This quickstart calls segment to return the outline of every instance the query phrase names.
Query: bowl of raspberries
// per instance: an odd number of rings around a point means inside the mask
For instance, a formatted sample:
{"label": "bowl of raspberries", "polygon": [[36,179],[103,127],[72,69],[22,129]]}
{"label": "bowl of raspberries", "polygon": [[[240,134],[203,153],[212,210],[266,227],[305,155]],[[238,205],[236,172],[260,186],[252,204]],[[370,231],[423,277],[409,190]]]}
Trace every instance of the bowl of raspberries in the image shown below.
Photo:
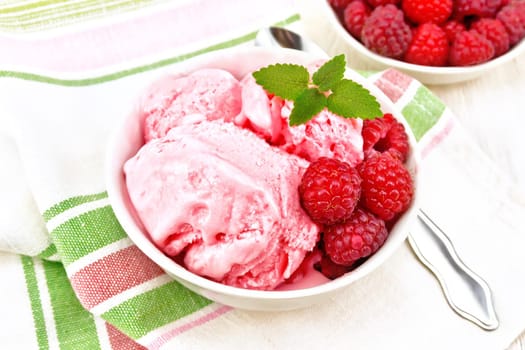
{"label": "bowl of raspberries", "polygon": [[525,0],[317,0],[328,20],[338,34],[348,46],[350,55],[355,54],[362,58],[373,68],[393,67],[410,75],[426,84],[447,84],[473,79],[493,68],[513,59],[525,51]]}

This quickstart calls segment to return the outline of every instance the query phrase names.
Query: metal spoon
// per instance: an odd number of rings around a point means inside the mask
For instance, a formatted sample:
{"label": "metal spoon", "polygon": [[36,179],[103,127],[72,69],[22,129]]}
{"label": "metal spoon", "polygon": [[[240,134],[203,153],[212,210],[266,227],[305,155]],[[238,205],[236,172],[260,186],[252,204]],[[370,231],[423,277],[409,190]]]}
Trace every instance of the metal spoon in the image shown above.
{"label": "metal spoon", "polygon": [[[489,286],[486,281],[464,264],[458,255],[451,240],[443,231],[423,210],[419,208],[418,217],[408,237],[408,241],[419,260],[434,274],[441,286],[445,296],[450,306],[456,313],[485,330],[494,330],[498,328],[499,324],[492,299],[492,294]],[[256,37],[255,42],[256,46],[269,47],[274,46],[295,49],[312,53],[318,56],[327,56],[326,52],[311,41],[288,29],[277,27],[261,28]]]}

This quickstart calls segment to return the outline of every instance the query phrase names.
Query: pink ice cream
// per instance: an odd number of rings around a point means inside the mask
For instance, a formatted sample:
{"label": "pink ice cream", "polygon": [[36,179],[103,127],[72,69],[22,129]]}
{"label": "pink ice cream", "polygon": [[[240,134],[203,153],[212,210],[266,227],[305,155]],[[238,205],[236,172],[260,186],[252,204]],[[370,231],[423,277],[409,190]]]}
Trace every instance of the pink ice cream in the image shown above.
{"label": "pink ice cream", "polygon": [[244,77],[241,81],[242,112],[234,119],[234,123],[240,126],[251,130],[272,144],[282,141],[282,130],[288,127],[288,122],[282,118],[282,108],[285,101],[276,96],[270,98],[262,87],[258,85],[251,74]]}
{"label": "pink ice cream", "polygon": [[[300,205],[298,188],[302,175],[310,162],[323,156],[336,158],[355,165],[363,160],[361,129],[362,121],[358,119],[342,119],[325,110],[304,125],[289,127],[289,116],[293,104],[278,97],[269,95],[258,85],[250,74],[239,81],[228,72],[217,69],[203,69],[182,77],[168,77],[154,84],[142,102],[140,116],[143,121],[145,143],[138,153],[125,164],[126,183],[133,206],[153,241],[164,253],[180,262],[190,271],[222,283],[243,288],[271,290],[283,285],[298,268],[319,239],[319,227],[312,222]],[[315,273],[301,273],[303,279],[316,279]]]}
{"label": "pink ice cream", "polygon": [[267,140],[271,144],[279,147],[289,153],[297,155],[310,161],[314,161],[321,157],[329,157],[344,161],[354,166],[363,161],[362,119],[353,118],[349,119],[342,118],[325,109],[307,123],[295,126],[289,126],[289,119],[293,106],[293,102],[283,100],[278,97],[269,97],[262,87],[256,83],[252,76],[248,75],[241,81],[242,91],[242,113],[234,119],[234,123],[248,128]]}
{"label": "pink ice cream", "polygon": [[305,160],[271,146],[252,132],[221,121],[204,121],[197,124],[187,124],[172,128],[165,137],[153,140],[142,147],[138,154],[125,164],[126,180],[131,200],[153,241],[168,255],[173,257],[184,253],[184,266],[191,271],[229,285],[253,289],[273,289],[286,280],[299,266],[307,253],[314,248],[319,234],[319,229],[309,218],[301,207],[297,189],[302,175],[309,163]]}
{"label": "pink ice cream", "polygon": [[144,121],[144,136],[146,141],[165,136],[172,127],[185,123],[199,121],[199,117],[203,120],[217,120],[230,121],[241,112],[241,88],[238,80],[226,71],[218,69],[203,69],[182,77],[169,76],[159,81],[151,87],[149,92],[142,102],[142,117]]}
{"label": "pink ice cream", "polygon": [[363,120],[355,118],[347,119],[339,117],[327,110],[322,111],[307,123],[295,126],[288,126],[288,121],[293,107],[293,103],[287,101],[282,109],[282,116],[286,121],[286,128],[281,131],[284,138],[284,142],[280,147],[290,153],[298,155],[310,161],[314,161],[321,157],[325,157],[334,158],[349,163],[352,167],[358,164],[364,159],[363,148],[363,139],[361,133]]}

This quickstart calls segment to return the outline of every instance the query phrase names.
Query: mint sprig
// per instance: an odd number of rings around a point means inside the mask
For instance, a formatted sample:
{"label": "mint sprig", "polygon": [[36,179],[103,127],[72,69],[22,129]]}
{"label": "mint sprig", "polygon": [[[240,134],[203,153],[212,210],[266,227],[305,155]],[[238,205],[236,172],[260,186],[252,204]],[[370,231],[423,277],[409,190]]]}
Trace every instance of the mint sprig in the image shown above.
{"label": "mint sprig", "polygon": [[382,115],[379,104],[369,91],[359,84],[349,79],[341,79],[336,85],[332,87],[332,94],[329,95],[327,99],[327,108],[334,113],[346,118],[351,118],[372,119],[381,115]]}
{"label": "mint sprig", "polygon": [[310,88],[305,90],[296,98],[294,102],[294,106],[291,112],[289,121],[290,125],[297,125],[305,123],[318,113],[322,111],[323,108],[327,106],[328,101],[327,97],[316,88]]}
{"label": "mint sprig", "polygon": [[361,85],[344,77],[346,66],[345,56],[341,54],[332,58],[317,69],[311,77],[308,71],[304,66],[293,64],[276,64],[267,66],[253,73],[256,82],[268,92],[284,99],[293,101],[294,105],[289,120],[290,125],[298,125],[307,122],[325,108],[338,115],[345,118],[351,118],[372,119],[382,115],[379,104],[373,95]]}
{"label": "mint sprig", "polygon": [[313,83],[317,85],[320,91],[328,91],[344,77],[345,68],[346,64],[345,60],[345,56],[341,54],[332,58],[324,64],[314,73],[312,77]]}
{"label": "mint sprig", "polygon": [[253,73],[253,75],[259,85],[263,86],[268,92],[288,100],[295,100],[304,90],[308,88],[310,78],[308,70],[304,66],[289,64],[276,64],[261,69]]}

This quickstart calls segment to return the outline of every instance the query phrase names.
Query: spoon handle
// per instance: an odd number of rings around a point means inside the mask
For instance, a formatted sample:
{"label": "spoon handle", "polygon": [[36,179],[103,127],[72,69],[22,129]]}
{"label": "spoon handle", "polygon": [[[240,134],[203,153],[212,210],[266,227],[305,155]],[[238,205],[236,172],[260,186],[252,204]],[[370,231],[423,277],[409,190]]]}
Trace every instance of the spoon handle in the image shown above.
{"label": "spoon handle", "polygon": [[486,330],[495,330],[499,325],[493,304],[491,291],[486,281],[469,268],[459,257],[450,239],[423,210],[419,208],[418,217],[408,238],[412,248],[419,259],[435,276],[439,282],[450,307],[461,316],[471,321]]}

